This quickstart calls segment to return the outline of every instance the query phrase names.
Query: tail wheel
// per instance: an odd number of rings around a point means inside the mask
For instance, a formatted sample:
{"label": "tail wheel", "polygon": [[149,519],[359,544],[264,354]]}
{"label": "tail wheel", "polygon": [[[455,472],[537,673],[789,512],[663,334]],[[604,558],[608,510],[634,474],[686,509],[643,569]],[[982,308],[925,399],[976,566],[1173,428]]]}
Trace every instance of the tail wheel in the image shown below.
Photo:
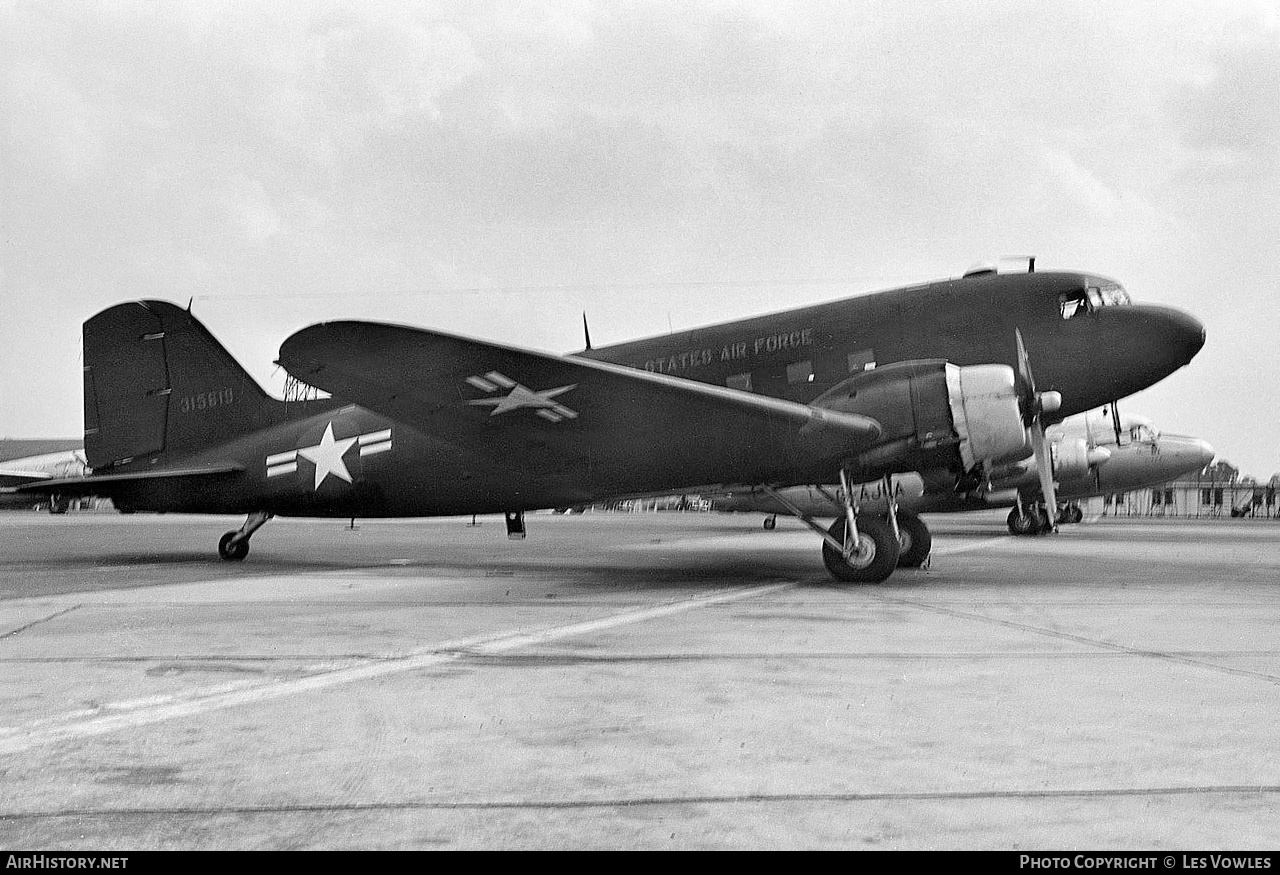
{"label": "tail wheel", "polygon": [[914,513],[899,510],[897,520],[899,531],[899,553],[896,566],[904,568],[917,568],[924,564],[930,553],[932,544],[931,533],[923,521]]}
{"label": "tail wheel", "polygon": [[777,522],[775,515],[770,515],[765,518],[763,522],[763,528],[768,531],[775,530]]}
{"label": "tail wheel", "polygon": [[222,559],[229,561],[243,561],[249,552],[249,543],[247,539],[238,541],[234,540],[238,532],[231,531],[224,534],[219,541],[218,550]]}
{"label": "tail wheel", "polygon": [[[858,540],[858,549],[846,559],[841,553],[824,540],[823,547],[823,560],[829,572],[840,581],[856,583],[879,583],[888,578],[898,564],[899,543],[887,521],[876,517],[861,516],[857,518]],[[846,520],[841,516],[827,531],[837,541],[843,543],[847,526]]]}

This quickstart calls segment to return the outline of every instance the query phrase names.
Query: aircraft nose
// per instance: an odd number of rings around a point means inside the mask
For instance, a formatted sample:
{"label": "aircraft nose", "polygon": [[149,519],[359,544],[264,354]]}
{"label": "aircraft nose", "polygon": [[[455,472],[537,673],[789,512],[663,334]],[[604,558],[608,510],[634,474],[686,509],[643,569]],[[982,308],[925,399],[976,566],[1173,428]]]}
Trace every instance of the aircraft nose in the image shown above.
{"label": "aircraft nose", "polygon": [[1172,307],[1156,307],[1165,325],[1170,346],[1179,354],[1182,364],[1188,364],[1205,344],[1206,332],[1203,323],[1190,314]]}
{"label": "aircraft nose", "polygon": [[1172,461],[1176,461],[1180,471],[1200,470],[1210,464],[1216,455],[1214,447],[1203,439],[1188,436],[1164,434],[1159,439],[1160,450]]}
{"label": "aircraft nose", "polygon": [[1197,453],[1201,468],[1208,466],[1213,460],[1216,454],[1214,448],[1206,441],[1202,439],[1195,439],[1194,444],[1194,451]]}

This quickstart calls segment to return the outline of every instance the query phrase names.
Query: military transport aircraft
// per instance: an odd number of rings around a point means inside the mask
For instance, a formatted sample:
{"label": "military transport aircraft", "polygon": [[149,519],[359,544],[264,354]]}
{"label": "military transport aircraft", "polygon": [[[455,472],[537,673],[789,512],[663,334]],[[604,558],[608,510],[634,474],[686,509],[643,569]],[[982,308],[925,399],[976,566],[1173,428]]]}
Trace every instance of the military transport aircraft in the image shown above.
{"label": "military transport aircraft", "polygon": [[[1158,432],[1145,417],[1125,416],[1119,441],[1109,425],[1104,429],[1092,429],[1078,416],[1048,430],[1053,473],[1058,486],[1057,497],[1066,502],[1059,510],[1058,522],[1079,522],[1083,515],[1076,500],[1156,486],[1211,463],[1215,451],[1205,440]],[[1012,507],[1006,524],[1015,536],[1044,533],[1045,527],[1028,509],[1039,493],[1038,475],[1031,460],[1022,460],[988,473],[988,479],[969,492],[957,492],[946,471],[895,473],[889,480],[853,486],[863,512],[887,512],[890,495],[896,503],[900,540],[899,567],[918,567],[928,558],[932,538],[918,513],[967,511]],[[764,529],[774,529],[777,515],[799,513],[818,519],[835,517],[843,512],[838,486],[797,486],[776,490],[776,498],[758,489],[709,496],[714,511],[765,514]]]}
{"label": "military transport aircraft", "polygon": [[[63,478],[77,478],[85,476],[88,472],[85,451],[81,448],[39,454],[0,461],[0,488]],[[65,513],[70,508],[70,499],[52,492],[47,497],[49,512],[55,514]],[[0,507],[31,506],[32,495],[0,494]]]}
{"label": "military transport aircraft", "polygon": [[[508,535],[524,536],[524,510],[582,504],[617,497],[755,486],[772,489],[796,484],[869,481],[912,470],[946,470],[959,487],[982,481],[987,469],[1037,454],[1042,478],[1050,477],[1043,428],[1053,418],[1096,407],[1149,386],[1188,363],[1205,342],[1202,324],[1174,308],[1132,304],[1118,283],[1082,273],[983,273],[561,356],[405,326],[349,321],[314,324],[285,339],[277,360],[293,377],[333,395],[323,400],[279,401],[266,394],[190,312],[160,300],[117,304],[84,323],[85,445],[93,475],[83,481],[32,484],[23,491],[83,490],[132,509],[249,514],[244,526],[221,537],[222,558],[244,559],[252,534],[273,516],[394,517],[506,512]],[[897,567],[896,517],[862,513],[851,496],[830,530],[804,518],[822,536],[825,565],[840,580],[879,582]]]}

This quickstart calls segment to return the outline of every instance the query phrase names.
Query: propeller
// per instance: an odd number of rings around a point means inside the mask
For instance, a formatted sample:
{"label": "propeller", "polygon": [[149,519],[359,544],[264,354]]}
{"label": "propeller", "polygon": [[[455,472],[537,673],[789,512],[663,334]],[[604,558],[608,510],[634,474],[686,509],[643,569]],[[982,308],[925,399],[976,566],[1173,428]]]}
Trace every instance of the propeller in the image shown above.
{"label": "propeller", "polygon": [[1051,527],[1056,531],[1057,500],[1049,448],[1046,440],[1042,415],[1058,410],[1061,405],[1061,394],[1055,391],[1040,392],[1036,390],[1029,358],[1019,329],[1015,329],[1017,345],[1019,374],[1027,393],[1024,399],[1023,410],[1024,422],[1028,428],[1040,481],[1042,494]]}
{"label": "propeller", "polygon": [[1118,402],[1114,400],[1110,403],[1111,416],[1117,448],[1121,442],[1121,426],[1118,411]]}

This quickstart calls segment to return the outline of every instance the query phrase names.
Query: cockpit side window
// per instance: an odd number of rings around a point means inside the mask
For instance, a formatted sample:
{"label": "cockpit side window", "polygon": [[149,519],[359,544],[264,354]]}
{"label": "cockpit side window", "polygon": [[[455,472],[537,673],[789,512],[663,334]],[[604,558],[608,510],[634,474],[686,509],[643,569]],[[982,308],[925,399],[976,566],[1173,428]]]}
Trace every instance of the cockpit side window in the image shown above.
{"label": "cockpit side window", "polygon": [[1084,291],[1059,294],[1060,310],[1063,319],[1069,319],[1075,316],[1084,314],[1089,311]]}

